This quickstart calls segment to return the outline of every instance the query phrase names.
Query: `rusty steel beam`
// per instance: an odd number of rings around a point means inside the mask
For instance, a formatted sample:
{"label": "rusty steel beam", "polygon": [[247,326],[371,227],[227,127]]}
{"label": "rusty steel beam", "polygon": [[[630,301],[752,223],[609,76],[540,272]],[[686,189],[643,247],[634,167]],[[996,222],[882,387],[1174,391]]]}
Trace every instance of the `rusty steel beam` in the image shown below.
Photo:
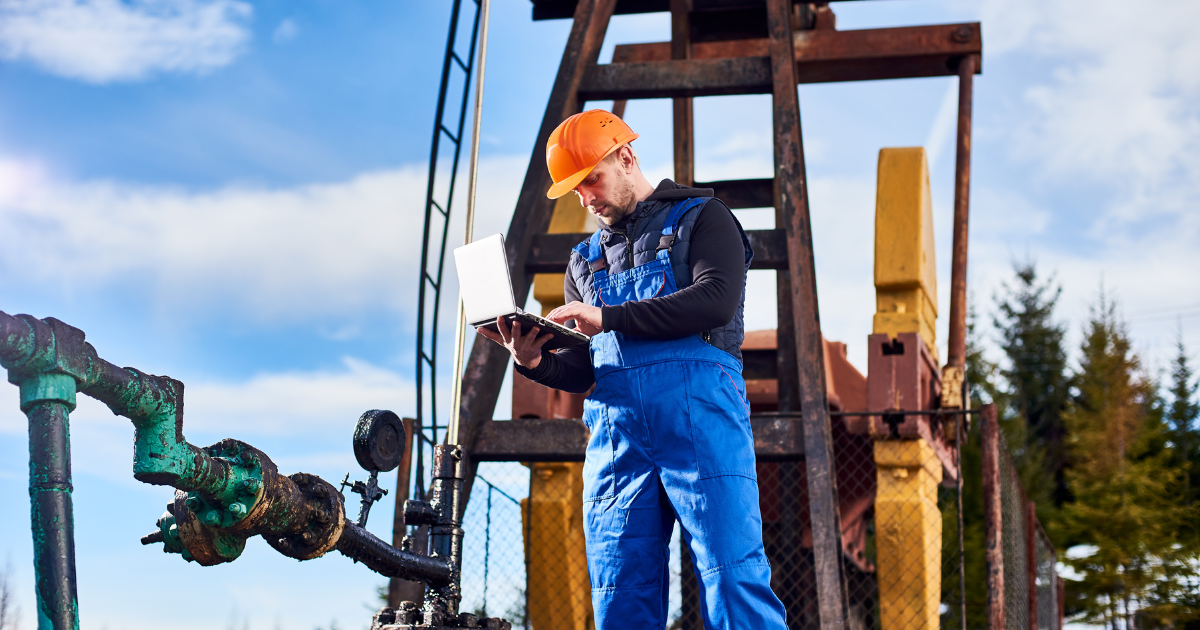
{"label": "rusty steel beam", "polygon": [[[794,37],[795,79],[800,84],[961,75],[961,59],[973,58],[970,74],[981,73],[982,37],[979,23],[840,31],[832,30],[797,31]],[[670,42],[620,45],[615,48],[613,62],[590,70],[581,89],[591,101],[607,98],[654,98],[732,94],[771,93],[770,76],[763,76],[762,67],[769,50],[769,39],[747,39],[692,43],[691,61],[672,61]]]}
{"label": "rusty steel beam", "polygon": [[[405,440],[400,463],[397,468],[397,479],[394,491],[395,507],[393,521],[392,546],[399,549],[407,532],[403,507],[405,502],[409,499],[414,441],[414,431],[415,419],[405,417],[402,421],[405,433]],[[396,577],[389,578],[388,605],[395,608],[405,601],[419,602],[424,600],[424,584]],[[420,549],[421,553],[428,550]]]}
{"label": "rusty steel beam", "polygon": [[774,181],[769,177],[759,179],[727,180],[698,183],[694,184],[696,188],[710,188],[714,190],[714,195],[732,209],[765,208],[773,208],[773,189]]}
{"label": "rusty steel beam", "polygon": [[[526,262],[531,253],[534,236],[547,232],[554,204],[545,195],[552,181],[546,167],[545,145],[552,131],[566,118],[580,111],[584,102],[578,98],[578,88],[585,69],[596,64],[616,0],[580,0],[576,8],[574,21],[552,89],[505,241],[507,257],[515,303],[525,304],[534,277],[527,269]],[[466,459],[462,509],[466,508],[476,468],[471,451],[480,424],[492,417],[503,378],[510,362],[510,355],[504,347],[477,335],[464,371],[460,410],[462,421],[460,436]]]}
{"label": "rusty steel beam", "polygon": [[[694,0],[694,12],[702,14],[712,13],[717,15],[748,9],[757,9],[763,23],[761,27],[765,31],[765,14],[762,0]],[[533,10],[532,10],[534,21],[568,18],[572,16],[578,0],[532,0]],[[615,14],[629,14],[663,12],[669,11],[669,0],[618,0],[615,9]]]}
{"label": "rusty steel beam", "polygon": [[987,614],[989,630],[1005,630],[1005,592],[1003,558],[1003,525],[1000,468],[1000,440],[996,409],[994,403],[981,407],[981,423],[982,481],[984,500],[986,578],[987,582]]}
{"label": "rusty steel beam", "polygon": [[[681,185],[692,186],[694,182],[694,126],[693,105],[691,97],[673,98],[673,139],[674,181]],[[689,60],[691,55],[691,46],[689,22],[692,0],[670,0],[672,39],[670,43],[670,59],[675,60]]]}
{"label": "rusty steel beam", "polygon": [[590,101],[603,100],[669,98],[770,93],[770,64],[766,57],[740,57],[734,58],[600,64],[588,69],[579,90],[580,98]]}
{"label": "rusty steel beam", "polygon": [[[478,461],[583,461],[590,433],[580,419],[515,419],[511,420],[490,420],[483,423],[477,436],[473,457]],[[756,459],[760,461],[796,461],[805,458],[804,439],[799,416],[752,415],[750,420],[755,443]]]}
{"label": "rusty steel beam", "polygon": [[[784,312],[781,308],[778,347],[784,349],[794,348],[798,370],[799,400],[804,438],[818,610],[821,627],[827,630],[845,629],[847,610],[836,483],[833,464],[832,441],[825,377],[822,334],[820,328],[812,238],[791,23],[791,0],[767,0],[771,63],[775,164],[777,226],[782,225],[786,234],[788,257],[787,273],[776,274],[780,278],[787,278],[786,295],[780,295],[780,304],[791,304],[791,338],[785,338]],[[780,409],[784,411],[782,394],[789,372],[780,370]]]}
{"label": "rusty steel beam", "polygon": [[967,281],[971,135],[972,119],[973,76],[978,65],[978,57],[969,56],[962,59],[958,67],[959,87],[956,167],[954,203],[950,308],[949,321],[947,365],[959,368],[965,368],[965,355],[967,319]]}
{"label": "rusty steel beam", "polygon": [[[545,273],[564,273],[573,247],[591,236],[586,233],[563,233],[549,234],[538,234],[533,237],[529,255],[525,262],[525,270],[526,274]],[[750,269],[787,269],[787,247],[784,229],[768,229],[766,230],[746,230],[754,255]]]}

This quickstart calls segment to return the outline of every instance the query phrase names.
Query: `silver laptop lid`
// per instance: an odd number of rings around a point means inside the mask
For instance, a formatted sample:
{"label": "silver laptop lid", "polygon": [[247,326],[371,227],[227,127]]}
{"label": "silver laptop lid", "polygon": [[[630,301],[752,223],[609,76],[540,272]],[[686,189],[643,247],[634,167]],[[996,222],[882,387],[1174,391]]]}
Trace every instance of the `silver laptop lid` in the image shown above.
{"label": "silver laptop lid", "polygon": [[454,254],[466,319],[469,324],[477,324],[515,313],[517,309],[513,297],[503,238],[502,234],[495,234],[455,249]]}

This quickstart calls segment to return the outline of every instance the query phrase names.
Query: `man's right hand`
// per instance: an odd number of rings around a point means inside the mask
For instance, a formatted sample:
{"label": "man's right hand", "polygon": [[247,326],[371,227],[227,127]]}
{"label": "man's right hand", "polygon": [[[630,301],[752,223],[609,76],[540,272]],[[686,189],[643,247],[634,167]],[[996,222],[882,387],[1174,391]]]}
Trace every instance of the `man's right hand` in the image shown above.
{"label": "man's right hand", "polygon": [[540,329],[534,325],[527,334],[522,334],[521,323],[515,320],[510,330],[504,317],[497,317],[497,333],[485,328],[478,328],[477,332],[487,338],[505,347],[510,353],[517,364],[527,369],[534,369],[539,365],[542,357],[541,347],[554,336],[550,332],[538,338]]}

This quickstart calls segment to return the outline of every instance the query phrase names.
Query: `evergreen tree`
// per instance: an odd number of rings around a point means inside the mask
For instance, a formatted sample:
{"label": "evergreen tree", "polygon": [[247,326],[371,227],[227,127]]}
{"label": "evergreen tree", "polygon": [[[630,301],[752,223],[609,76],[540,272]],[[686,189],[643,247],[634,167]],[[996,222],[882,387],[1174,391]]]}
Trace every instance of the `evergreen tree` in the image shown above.
{"label": "evergreen tree", "polygon": [[1001,417],[1008,422],[1020,418],[1022,427],[1010,422],[1006,436],[1027,490],[1044,496],[1030,498],[1038,502],[1039,514],[1049,515],[1050,502],[1059,507],[1069,499],[1063,473],[1066,463],[1064,447],[1065,431],[1061,417],[1068,403],[1070,382],[1064,345],[1065,325],[1054,321],[1054,311],[1062,289],[1051,280],[1040,283],[1035,265],[1030,262],[1015,265],[1015,284],[1005,284],[1003,298],[997,298],[997,315],[992,319],[1008,364],[1000,372],[1007,384],[1010,407]]}
{"label": "evergreen tree", "polygon": [[1200,503],[1200,426],[1197,426],[1197,420],[1200,415],[1200,404],[1194,399],[1200,383],[1193,381],[1194,373],[1189,363],[1187,353],[1180,334],[1177,344],[1177,353],[1172,363],[1171,378],[1171,386],[1169,390],[1170,405],[1167,409],[1167,419],[1169,423],[1169,437],[1175,456],[1177,466],[1190,468],[1184,478],[1184,495],[1188,504],[1193,505]]}
{"label": "evergreen tree", "polygon": [[1188,587],[1194,555],[1177,543],[1178,532],[1190,515],[1179,495],[1183,474],[1172,462],[1172,449],[1163,448],[1165,430],[1156,385],[1144,375],[1137,356],[1132,352],[1125,325],[1117,319],[1115,306],[1102,294],[1086,328],[1076,395],[1063,419],[1067,430],[1066,453],[1071,463],[1064,476],[1074,500],[1063,507],[1064,524],[1072,541],[1090,552],[1066,560],[1082,578],[1070,585],[1083,608],[1083,620],[1115,629],[1133,629],[1135,613],[1145,619],[1182,620],[1187,614],[1168,600]]}

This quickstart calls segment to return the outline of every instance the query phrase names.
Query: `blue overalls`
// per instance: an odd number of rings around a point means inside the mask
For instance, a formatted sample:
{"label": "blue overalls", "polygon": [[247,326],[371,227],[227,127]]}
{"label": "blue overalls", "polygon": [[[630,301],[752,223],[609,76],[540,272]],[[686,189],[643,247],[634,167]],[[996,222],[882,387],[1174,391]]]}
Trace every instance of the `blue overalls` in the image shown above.
{"label": "blue overalls", "polygon": [[[690,548],[700,587],[706,629],[785,629],[785,609],[770,587],[770,567],[764,552],[753,443],[741,363],[734,356],[705,342],[699,335],[671,340],[634,339],[612,331],[593,336],[590,350],[597,385],[585,403],[584,420],[591,432],[583,473],[586,546],[597,630],[663,629],[668,621],[669,543],[676,518],[681,523],[684,546]],[[667,246],[683,213],[706,204],[709,198],[683,199],[670,209],[655,260],[615,274],[608,274],[599,232],[574,249],[589,262],[594,286],[593,307],[669,295],[677,290]]]}

